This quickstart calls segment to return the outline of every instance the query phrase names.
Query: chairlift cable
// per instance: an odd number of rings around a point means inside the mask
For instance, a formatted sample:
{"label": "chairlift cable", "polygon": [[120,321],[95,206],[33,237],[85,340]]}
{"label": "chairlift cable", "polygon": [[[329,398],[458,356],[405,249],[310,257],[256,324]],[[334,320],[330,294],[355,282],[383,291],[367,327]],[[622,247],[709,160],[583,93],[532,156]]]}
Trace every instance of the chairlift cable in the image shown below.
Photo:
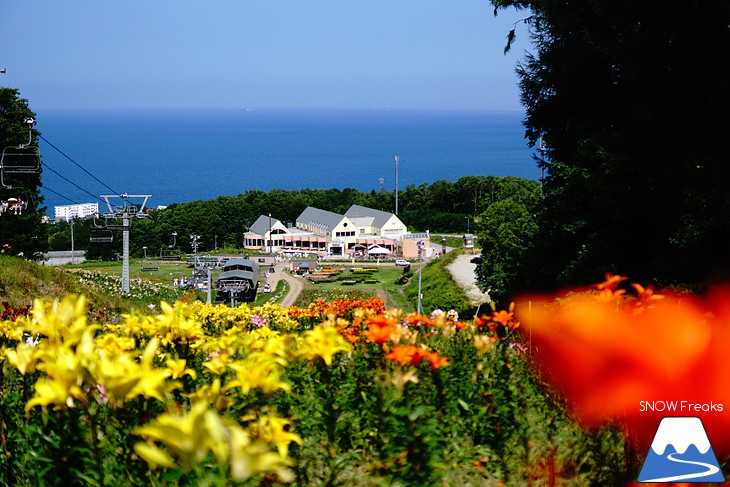
{"label": "chairlift cable", "polygon": [[71,202],[71,203],[79,205],[80,203],[70,198],[51,189],[44,185],[43,187],[42,185],[43,190],[46,191],[50,192],[62,198]]}
{"label": "chairlift cable", "polygon": [[41,135],[38,136],[47,143],[54,149],[74,164],[81,169],[98,182],[114,194],[121,194],[110,187],[105,183],[99,179],[90,172],[69,156]]}
{"label": "chairlift cable", "polygon": [[81,187],[58,172],[51,167],[46,163],[44,163],[44,167],[52,172],[61,178],[74,186],[78,189],[84,192],[89,195],[96,200],[103,201],[100,197],[92,193]]}

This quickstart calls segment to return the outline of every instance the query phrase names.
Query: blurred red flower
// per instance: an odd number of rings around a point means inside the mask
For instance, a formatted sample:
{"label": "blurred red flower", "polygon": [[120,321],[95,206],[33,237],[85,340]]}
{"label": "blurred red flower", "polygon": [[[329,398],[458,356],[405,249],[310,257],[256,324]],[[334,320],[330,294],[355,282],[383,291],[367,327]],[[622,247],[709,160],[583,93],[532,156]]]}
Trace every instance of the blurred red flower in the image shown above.
{"label": "blurred red flower", "polygon": [[[702,419],[714,450],[721,461],[730,455],[730,369],[726,364],[730,339],[730,287],[717,288],[703,298],[688,294],[668,292],[656,295],[652,289],[634,285],[635,296],[617,287],[625,278],[608,274],[606,281],[596,287],[597,291],[581,290],[557,296],[534,296],[521,298],[516,304],[525,337],[532,337],[532,348],[536,353],[546,378],[562,390],[575,413],[586,425],[597,425],[609,421],[621,421],[631,441],[640,449],[648,449],[661,418],[667,416],[696,416]],[[675,405],[675,410],[651,411],[651,404]]]}

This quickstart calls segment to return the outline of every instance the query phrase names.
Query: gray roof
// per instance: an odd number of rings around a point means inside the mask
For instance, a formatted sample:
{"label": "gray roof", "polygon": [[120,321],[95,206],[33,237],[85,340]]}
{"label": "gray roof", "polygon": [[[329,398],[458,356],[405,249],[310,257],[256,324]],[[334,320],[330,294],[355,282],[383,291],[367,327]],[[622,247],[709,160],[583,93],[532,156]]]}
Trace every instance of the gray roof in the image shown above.
{"label": "gray roof", "polygon": [[302,224],[315,226],[326,230],[330,230],[334,228],[343,220],[344,216],[342,215],[308,206],[300,215],[297,219],[297,222]]}
{"label": "gray roof", "polygon": [[358,205],[352,205],[345,214],[348,218],[357,219],[371,218],[372,220],[371,226],[378,228],[382,228],[393,215],[393,213],[391,213],[373,209]]}
{"label": "gray roof", "polygon": [[410,233],[412,234],[407,234],[402,236],[402,239],[419,239],[428,240],[430,239],[430,235],[426,233]]}
{"label": "gray roof", "polygon": [[260,235],[264,235],[268,232],[270,227],[269,223],[273,229],[273,226],[280,221],[272,217],[271,219],[266,215],[261,215],[251,226],[249,229],[250,232]]}

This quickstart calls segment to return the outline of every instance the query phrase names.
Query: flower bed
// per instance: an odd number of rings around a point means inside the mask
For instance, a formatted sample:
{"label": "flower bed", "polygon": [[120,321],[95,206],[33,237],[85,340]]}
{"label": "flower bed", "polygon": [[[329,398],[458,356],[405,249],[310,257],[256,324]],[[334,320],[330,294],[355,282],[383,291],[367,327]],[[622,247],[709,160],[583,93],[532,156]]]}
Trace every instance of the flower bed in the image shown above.
{"label": "flower bed", "polygon": [[555,395],[532,374],[528,348],[519,334],[519,324],[511,311],[496,312],[468,322],[454,322],[390,310],[378,299],[315,300],[305,308],[280,308],[278,304],[232,308],[194,303],[159,304],[160,314],[128,313],[119,324],[105,325],[89,322],[84,297],[70,295],[61,300],[36,300],[29,314],[0,322],[3,364],[0,405],[4,427],[0,455],[0,482],[4,485],[272,485],[403,485],[523,485],[550,473],[564,485],[613,485],[626,471],[622,436],[614,429],[585,432],[564,414]]}

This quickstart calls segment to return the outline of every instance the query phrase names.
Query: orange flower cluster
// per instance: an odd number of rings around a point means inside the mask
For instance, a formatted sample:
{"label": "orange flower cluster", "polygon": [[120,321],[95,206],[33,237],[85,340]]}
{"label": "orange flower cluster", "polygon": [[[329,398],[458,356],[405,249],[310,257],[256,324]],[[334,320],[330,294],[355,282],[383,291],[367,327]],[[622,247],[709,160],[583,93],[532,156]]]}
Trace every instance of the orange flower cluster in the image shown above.
{"label": "orange flower cluster", "polygon": [[381,344],[392,340],[392,338],[398,334],[397,321],[395,318],[389,318],[382,314],[370,317],[368,320],[368,329],[362,332],[362,336],[366,337],[369,342]]}
{"label": "orange flower cluster", "polygon": [[351,343],[355,343],[360,340],[361,332],[360,325],[358,321],[353,321],[352,326],[338,327],[338,331],[342,337],[346,340]]}
{"label": "orange flower cluster", "polygon": [[428,317],[424,315],[416,313],[412,313],[405,317],[404,319],[407,324],[411,326],[421,326],[432,327],[436,326],[435,321]]}
{"label": "orange flower cluster", "polygon": [[397,362],[402,366],[408,364],[418,367],[424,360],[428,361],[432,369],[437,369],[443,366],[449,365],[448,361],[445,357],[441,357],[435,352],[430,351],[424,347],[401,345],[395,345],[392,351],[386,354],[385,358],[393,360]]}
{"label": "orange flower cluster", "polygon": [[626,278],[610,275],[592,291],[585,289],[559,296],[534,296],[521,298],[516,305],[524,325],[528,330],[547,376],[563,391],[577,414],[587,425],[596,425],[608,420],[622,421],[630,438],[641,448],[648,448],[661,418],[665,416],[696,416],[702,419],[715,452],[723,458],[730,454],[730,371],[727,365],[727,347],[730,343],[730,286],[716,289],[702,299],[692,295],[675,293],[655,294],[652,289],[636,285],[628,287],[630,294],[618,287]]}
{"label": "orange flower cluster", "polygon": [[475,316],[474,323],[479,328],[488,327],[493,334],[500,339],[504,339],[511,332],[517,329],[520,325],[519,321],[515,318],[514,309],[514,303],[512,303],[508,311],[494,309],[491,316],[482,315],[480,318]]}
{"label": "orange flower cluster", "polygon": [[387,307],[381,299],[374,297],[366,299],[358,299],[354,300],[346,299],[341,299],[328,302],[324,299],[320,298],[310,303],[307,309],[303,309],[295,307],[288,308],[288,313],[295,318],[320,318],[334,315],[337,317],[343,317],[352,310],[359,309],[364,309],[371,313],[380,313]]}

